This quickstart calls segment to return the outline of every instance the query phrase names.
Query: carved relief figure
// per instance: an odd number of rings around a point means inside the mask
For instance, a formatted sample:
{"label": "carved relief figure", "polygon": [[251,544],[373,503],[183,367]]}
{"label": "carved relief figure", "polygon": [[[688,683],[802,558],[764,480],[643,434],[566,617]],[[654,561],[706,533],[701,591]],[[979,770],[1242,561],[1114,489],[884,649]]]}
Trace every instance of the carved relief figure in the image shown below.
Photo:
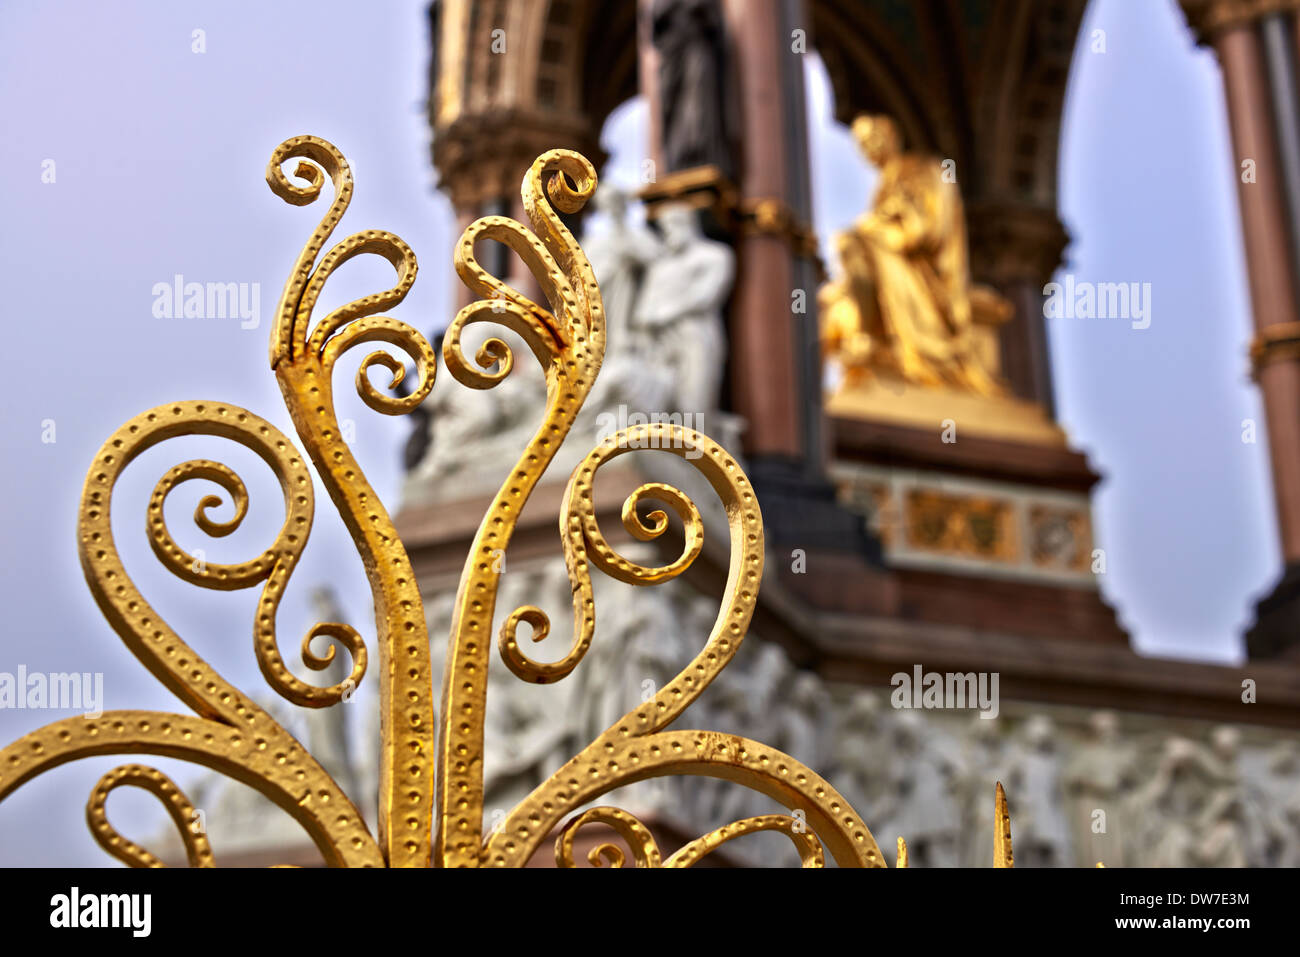
{"label": "carved relief figure", "polygon": [[899,711],[892,724],[893,733],[886,772],[889,788],[883,800],[867,813],[872,823],[879,822],[881,828],[872,830],[888,843],[898,836],[906,838],[911,866],[922,867],[957,866],[960,814],[953,798],[953,788],[959,769],[937,729],[916,712]]}
{"label": "carved relief figure", "polygon": [[1146,867],[1180,867],[1195,866],[1199,863],[1197,848],[1205,810],[1221,783],[1216,763],[1203,746],[1187,738],[1173,737],[1163,743],[1153,776],[1129,797],[1132,818],[1143,822],[1137,859]]}
{"label": "carved relief figure", "polygon": [[1010,791],[1017,796],[1015,809],[1018,832],[1015,836],[1015,850],[1018,864],[1030,867],[1054,867],[1068,865],[1070,858],[1069,830],[1062,808],[1060,788],[1060,759],[1057,743],[1057,731],[1051,719],[1042,715],[1033,715],[1025,724],[1023,731],[1023,744],[1013,760],[1009,774]]}
{"label": "carved relief figure", "polygon": [[1063,782],[1073,837],[1078,854],[1084,863],[1100,861],[1111,867],[1121,867],[1136,863],[1133,859],[1133,838],[1123,798],[1135,787],[1139,775],[1135,748],[1120,739],[1118,715],[1110,711],[1099,711],[1090,716],[1089,725],[1092,737],[1080,746],[1063,771]]}
{"label": "carved relief figure", "polygon": [[990,810],[990,795],[994,794],[996,782],[1009,780],[1010,745],[1003,735],[998,721],[977,717],[970,722],[963,761],[964,765],[961,787],[961,796],[963,816],[963,866],[988,867],[994,858],[994,832],[988,825]]}
{"label": "carved relief figure", "polygon": [[891,712],[874,692],[858,690],[846,704],[835,708],[838,718],[836,730],[830,741],[830,779],[855,807],[874,807],[882,799],[885,785],[880,772],[888,754],[888,722]]}
{"label": "carved relief figure", "polygon": [[1300,866],[1300,745],[1292,740],[1276,744],[1265,757],[1265,770],[1263,776],[1263,826],[1266,832],[1265,861],[1271,866],[1294,867]]}

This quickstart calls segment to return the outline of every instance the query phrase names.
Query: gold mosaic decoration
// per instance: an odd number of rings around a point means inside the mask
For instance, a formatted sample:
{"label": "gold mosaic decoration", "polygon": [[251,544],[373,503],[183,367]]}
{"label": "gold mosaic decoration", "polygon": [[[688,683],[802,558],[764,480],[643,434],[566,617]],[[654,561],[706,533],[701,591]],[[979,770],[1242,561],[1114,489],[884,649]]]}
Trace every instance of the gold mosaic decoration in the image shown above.
{"label": "gold mosaic decoration", "polygon": [[[509,375],[515,358],[503,340],[490,337],[471,360],[463,352],[463,333],[477,322],[498,323],[521,336],[545,371],[548,403],[541,423],[484,517],[461,576],[443,676],[441,716],[432,714],[433,673],[424,610],[411,562],[387,512],[343,438],[334,407],[332,373],[340,355],[363,343],[393,344],[414,360],[417,383],[404,398],[378,392],[367,375],[377,365],[391,371],[393,389],[405,378],[405,365],[383,350],[365,356],[354,382],[364,403],[390,416],[412,411],[433,388],[437,357],[417,329],[379,313],[403,301],[416,276],[416,256],[398,236],[377,229],[356,233],[324,250],[353,197],[353,176],[341,152],[321,138],[300,135],[277,146],[265,173],[272,192],[294,206],[317,202],[328,176],[334,197],[289,274],[273,323],[269,358],[296,431],[360,553],[374,597],[381,717],[377,835],[322,765],[263,708],[217,673],[151,606],[124,571],[112,534],[111,497],[118,475],[143,451],[176,435],[211,435],[241,443],[267,463],[283,490],[286,516],[271,546],[239,565],[203,563],[177,545],[163,518],[170,491],[194,478],[213,482],[229,495],[236,514],[224,522],[207,516],[223,499],[207,494],[197,505],[193,520],[208,536],[227,536],[243,522],[250,498],[241,477],[222,463],[199,458],[175,466],[157,482],[148,506],[147,532],[157,559],[176,576],[199,587],[226,591],[261,586],[252,647],[265,680],[282,698],[304,708],[335,707],[368,675],[369,650],[353,626],[319,622],[302,639],[299,655],[310,670],[325,670],[341,645],[352,661],[348,678],[327,688],[304,682],[286,669],[276,629],[277,606],[307,542],[314,514],[313,483],[304,457],[284,434],[252,412],[222,401],[182,401],[159,406],[128,421],[103,444],[88,473],[81,499],[77,538],[84,575],[103,614],[134,655],[189,709],[178,713],[124,710],[67,718],[31,732],[0,751],[0,799],[43,772],[76,759],[102,755],[156,755],[196,762],[255,788],[297,820],[330,866],[523,866],[557,830],[556,863],[572,867],[575,833],[586,824],[603,823],[625,839],[639,867],[686,867],[738,836],[768,829],[788,835],[806,867],[822,867],[826,852],[841,866],[885,866],[869,828],[830,784],[798,760],[735,734],[669,728],[735,655],[753,614],[764,562],[764,527],[753,489],[735,459],[704,435],[666,424],[629,428],[591,452],[570,477],[559,518],[576,619],[572,647],[561,661],[541,663],[526,656],[516,635],[523,622],[538,641],[550,630],[546,612],[532,605],[512,610],[499,633],[499,652],[516,677],[539,684],[561,680],[578,666],[595,637],[591,567],[630,585],[652,585],[676,577],[701,553],[702,516],[690,498],[666,484],[643,484],[623,504],[623,525],[639,541],[653,540],[669,527],[663,509],[639,516],[637,505],[652,500],[674,510],[685,526],[685,550],[666,566],[643,567],[614,552],[596,524],[592,482],[599,468],[631,447],[704,451],[692,459],[726,506],[732,552],[724,599],[705,646],[668,685],[619,719],[514,808],[491,834],[483,828],[483,736],[490,644],[500,572],[493,556],[507,549],[518,515],[561,444],[599,372],[606,342],[601,296],[589,263],[558,214],[578,212],[596,188],[595,169],[578,153],[554,149],[537,158],[523,180],[521,197],[531,228],[497,215],[473,222],[455,247],[455,270],[480,299],[459,311],[444,338],[443,358],[450,374],[469,388],[489,389]],[[646,778],[678,774],[706,775],[751,787],[792,811],[728,823],[664,858],[646,826],[621,809],[589,805],[611,790]],[[133,762],[106,773],[91,794],[86,816],[94,838],[109,854],[134,866],[161,866],[161,860],[117,834],[104,812],[107,795],[118,786],[138,786],[157,796],[176,825],[192,866],[215,866],[208,839],[193,829],[194,805],[165,774]],[[365,253],[387,258],[397,274],[393,288],[348,303],[312,325],[314,306],[337,267]],[[480,239],[504,243],[522,259],[544,292],[549,308],[536,304],[479,266],[473,248]],[[624,865],[624,851],[606,843],[590,853],[592,864]],[[317,637],[330,642],[324,655],[312,650]]]}

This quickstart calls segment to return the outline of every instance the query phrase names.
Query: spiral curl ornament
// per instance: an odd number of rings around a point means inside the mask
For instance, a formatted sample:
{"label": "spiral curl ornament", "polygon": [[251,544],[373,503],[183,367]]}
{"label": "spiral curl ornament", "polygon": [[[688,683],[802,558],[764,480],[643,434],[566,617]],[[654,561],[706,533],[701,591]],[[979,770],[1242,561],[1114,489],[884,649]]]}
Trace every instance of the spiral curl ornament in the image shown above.
{"label": "spiral curl ornament", "polygon": [[[574,817],[562,829],[556,841],[555,856],[557,868],[575,868],[574,844],[578,830],[590,823],[604,824],[614,830],[631,848],[638,868],[657,868],[663,866],[662,855],[652,834],[636,817],[620,809],[607,806],[597,806]],[[592,848],[587,857],[593,867],[601,867],[605,861],[613,868],[622,868],[625,863],[625,854],[617,845],[605,843]]]}
{"label": "spiral curl ornament", "polygon": [[670,506],[684,526],[683,552],[666,566],[643,566],[622,556],[608,543],[597,522],[593,488],[597,471],[608,462],[634,449],[659,448],[691,462],[708,480],[725,505],[731,528],[732,561],[727,592],[730,600],[720,613],[706,645],[688,668],[641,709],[641,717],[631,712],[624,716],[641,734],[656,731],[674,719],[726,665],[738,648],[752,611],[763,562],[763,529],[755,497],[735,460],[714,442],[696,431],[666,424],[635,426],[610,436],[577,467],[566,489],[560,512],[560,529],[573,596],[574,636],[570,651],[558,662],[542,663],[526,658],[514,639],[513,618],[506,621],[498,646],[509,669],[524,680],[541,683],[559,680],[571,673],[589,650],[595,630],[595,605],[590,566],[628,585],[651,585],[670,580],[688,569],[703,549],[703,524],[698,507],[680,490],[662,483],[645,483],[627,496],[622,509],[622,524],[639,541],[650,541],[662,535],[669,526],[667,513],[658,508],[641,517],[637,507],[650,500]]}
{"label": "spiral curl ornament", "polygon": [[[556,843],[556,865],[565,868],[575,868],[574,845],[577,831],[588,824],[598,822],[611,828],[632,848],[637,867],[679,869],[691,867],[725,843],[741,836],[766,831],[786,834],[798,850],[803,868],[823,868],[825,863],[824,851],[816,835],[807,830],[803,821],[791,815],[775,814],[750,817],[716,829],[688,843],[664,860],[653,835],[636,817],[620,809],[599,805],[573,817],[562,829]],[[626,858],[621,848],[609,843],[595,846],[588,852],[588,861],[598,868],[607,860],[611,867],[622,867]]]}
{"label": "spiral curl ornament", "polygon": [[[352,199],[353,175],[341,153],[329,142],[310,136],[286,140],[272,153],[266,180],[274,193],[294,205],[305,205],[319,198],[326,175],[334,184],[334,197],[299,256],[282,294],[271,341],[271,362],[295,428],[358,549],[375,601],[380,683],[379,843],[390,866],[426,866],[431,862],[434,731],[432,672],[424,610],[412,566],[389,516],[344,439],[333,399],[333,371],[340,356],[357,345],[381,342],[401,349],[415,364],[417,382],[407,396],[384,395],[370,379],[371,370],[384,369],[391,375],[390,390],[406,379],[406,365],[385,350],[370,352],[361,362],[354,384],[363,403],[384,415],[410,413],[427,397],[435,382],[436,356],[425,337],[409,325],[378,313],[402,302],[414,282],[418,264],[408,245],[392,233],[372,229],[348,236],[320,255]],[[311,326],[313,310],[330,276],[344,263],[366,254],[381,256],[393,266],[397,279],[390,289],[349,302]],[[304,640],[304,657],[313,668],[309,645],[315,635],[326,635],[350,649],[361,641],[353,629],[331,624],[318,628]],[[298,158],[297,174],[307,186],[290,183],[283,165]],[[341,696],[357,685],[357,667],[338,687]]]}
{"label": "spiral curl ornament", "polygon": [[[207,512],[222,503],[216,495],[203,496],[193,517],[201,530],[219,537],[235,532],[248,512],[248,494],[242,479],[225,464],[208,460],[190,460],[172,468],[156,483],[147,508],[146,525],[150,545],[164,567],[192,585],[219,590],[234,590],[264,583],[254,627],[254,648],[259,666],[269,684],[286,699],[306,707],[325,707],[339,701],[346,682],[325,689],[305,683],[289,671],[277,647],[276,616],[290,575],[308,542],[314,511],[314,493],[305,462],[282,433],[253,413],[228,403],[180,402],[150,410],[128,423],[103,446],[88,477],[82,512],[82,562],[90,587],[103,609],[106,601],[128,593],[139,594],[134,585],[112,566],[120,565],[111,530],[111,491],[123,469],[148,448],[173,436],[201,434],[230,439],[253,451],[268,465],[283,490],[285,518],[272,544],[250,560],[231,564],[214,563],[180,548],[165,521],[165,505],[170,494],[182,484],[199,478],[217,483],[232,499],[235,514],[225,522],[212,519]],[[172,655],[160,654],[155,645],[139,641],[133,632],[127,642],[154,672],[196,712],[234,722],[240,717],[213,688],[194,686],[192,667],[189,681],[181,680],[169,670],[168,659],[178,660],[179,637],[170,644]],[[365,648],[358,635],[336,635],[354,658],[349,679],[355,687],[366,670]],[[110,616],[111,623],[120,620],[119,633],[130,629],[131,615]],[[131,598],[125,610],[143,607],[143,598]],[[188,648],[187,661],[199,658]]]}
{"label": "spiral curl ornament", "polygon": [[[561,509],[561,531],[564,536],[564,551],[574,598],[575,635],[570,649],[563,658],[553,662],[540,662],[526,656],[516,638],[517,622],[523,620],[534,627],[533,641],[541,641],[549,634],[550,622],[545,613],[531,605],[516,611],[504,622],[498,644],[502,659],[513,674],[525,681],[542,684],[559,681],[574,671],[590,648],[595,629],[594,600],[588,562],[611,577],[628,584],[657,584],[674,578],[690,567],[703,548],[703,524],[697,506],[677,488],[661,483],[646,483],[628,495],[622,509],[622,524],[639,541],[653,541],[668,529],[668,515],[658,508],[641,517],[637,508],[645,501],[658,501],[671,507],[683,524],[685,543],[681,555],[668,565],[646,568],[623,558],[607,543],[596,522],[590,482],[581,485],[573,500],[567,494]],[[686,438],[685,433],[672,433],[666,427],[647,433],[657,437],[652,441],[676,441]],[[618,448],[624,441],[636,441],[630,431],[611,437],[610,448]],[[582,511],[582,519],[576,523],[566,521],[566,516]]]}
{"label": "spiral curl ornament", "polygon": [[[448,866],[479,866],[482,851],[483,739],[489,648],[500,570],[493,557],[508,548],[516,519],[565,438],[600,369],[605,347],[605,321],[599,288],[587,259],[558,214],[577,212],[596,190],[596,171],[584,157],[570,151],[552,150],[537,158],[523,179],[520,196],[532,230],[504,217],[487,217],[470,224],[455,247],[454,264],[463,282],[481,299],[461,309],[444,336],[443,355],[449,372],[463,385],[481,390],[497,385],[513,370],[515,358],[505,340],[491,337],[478,349],[473,363],[465,353],[465,329],[478,323],[491,322],[517,333],[542,365],[548,395],[542,422],[499,490],[482,523],[466,560],[451,628],[443,680],[443,713],[446,730],[438,746],[435,859]],[[512,249],[534,276],[551,309],[544,308],[486,271],[476,258],[475,243],[494,240]],[[531,624],[536,639],[550,628],[542,610],[527,605],[509,615],[506,626],[512,637],[521,621]]]}
{"label": "spiral curl ornament", "polygon": [[[228,682],[166,623],[127,575],[115,543],[112,526],[112,492],[121,473],[143,452],[174,436],[199,434],[232,440],[248,448],[266,463],[281,485],[286,517],[272,545],[248,562],[228,565],[206,564],[178,547],[163,518],[166,497],[177,485],[195,478],[214,481],[232,497],[234,517],[221,522],[207,514],[221,502],[217,496],[204,496],[194,514],[199,527],[222,535],[234,531],[246,513],[248,497],[243,481],[225,465],[207,460],[191,460],[172,469],[156,484],[148,507],[147,530],[153,550],[168,569],[203,587],[233,589],[265,582],[255,634],[260,664],[273,672],[275,686],[294,687],[275,646],[274,615],[284,583],[306,542],[312,520],[312,484],[304,462],[281,433],[260,417],[231,404],[187,401],[154,408],[128,421],[104,443],[91,464],[82,494],[78,526],[79,555],[88,586],[104,616],[136,658],[195,714],[125,711],[65,719],[32,732],[0,751],[0,799],[39,774],[72,760],[106,754],[153,754],[196,762],[256,787],[298,821],[331,865],[373,866],[384,861],[359,812],[325,770],[265,711]],[[328,695],[329,690],[303,685],[305,695]]]}
{"label": "spiral curl ornament", "polygon": [[202,868],[216,867],[212,850],[202,826],[202,819],[189,799],[166,775],[155,769],[138,764],[128,764],[113,769],[101,777],[91,794],[86,807],[87,822],[93,838],[107,853],[133,867],[158,868],[165,866],[163,861],[147,850],[122,837],[108,820],[106,812],[107,797],[115,788],[131,786],[145,790],[159,799],[176,827],[191,867]]}
{"label": "spiral curl ornament", "polygon": [[[595,630],[595,608],[590,565],[623,582],[647,586],[671,579],[688,568],[701,551],[703,533],[699,510],[680,490],[656,482],[643,485],[624,501],[623,524],[637,539],[648,540],[665,532],[668,514],[659,509],[640,519],[637,506],[652,499],[670,506],[684,524],[683,552],[666,566],[643,566],[617,553],[599,530],[593,492],[596,473],[604,464],[631,450],[651,448],[678,455],[696,467],[720,498],[728,520],[731,547],[724,599],[704,648],[653,698],[634,707],[520,803],[484,843],[482,863],[498,866],[521,866],[535,852],[538,842],[570,812],[618,787],[651,777],[684,773],[728,779],[764,793],[788,808],[806,809],[806,823],[843,866],[885,866],[870,830],[829,783],[792,757],[748,739],[702,731],[672,732],[665,731],[735,656],[752,616],[764,563],[763,523],[753,488],[733,457],[705,435],[679,426],[656,424],[627,428],[601,443],[577,466],[565,491],[560,518],[567,567],[574,596],[575,632],[572,648],[561,662],[541,664],[524,659],[507,621],[500,648],[510,669],[528,680],[556,680],[574,669],[590,646]],[[710,833],[695,844],[691,855],[703,856],[717,845],[756,828],[753,822]],[[765,816],[763,829],[787,829],[806,863],[817,858],[811,845],[775,816]]]}
{"label": "spiral curl ornament", "polygon": [[[314,510],[312,485],[300,458],[280,433],[262,432],[263,421],[257,418],[251,440],[264,446],[259,453],[271,466],[285,493],[287,517],[273,545],[249,561],[236,564],[211,563],[180,548],[166,525],[165,508],[169,494],[188,480],[203,479],[217,483],[234,502],[234,515],[227,521],[212,520],[207,511],[222,504],[219,496],[207,495],[200,500],[193,515],[196,525],[207,534],[220,538],[237,530],[248,512],[248,494],[242,479],[225,464],[208,460],[190,460],[174,467],[156,483],[147,511],[147,526],[151,548],[165,568],[190,584],[217,590],[235,590],[266,582],[254,631],[254,648],[259,667],[270,686],[287,700],[304,707],[328,707],[340,701],[347,690],[360,684],[367,668],[365,643],[353,628],[335,623],[315,626],[308,637],[326,633],[347,648],[353,664],[347,679],[324,688],[304,682],[289,671],[279,651],[275,623],[290,573],[306,546]],[[237,409],[232,412],[238,422],[253,422],[253,414]],[[303,654],[304,663],[315,670],[314,655]],[[332,661],[335,651],[331,643],[327,657]],[[192,431],[206,431],[201,425]]]}
{"label": "spiral curl ornament", "polygon": [[[315,202],[320,196],[326,175],[332,181],[335,193],[330,205],[318,226],[300,253],[285,286],[274,322],[270,344],[270,358],[273,369],[283,358],[292,358],[306,335],[298,335],[299,307],[303,300],[303,293],[311,279],[312,266],[349,205],[354,187],[352,173],[343,155],[333,144],[314,136],[298,136],[284,141],[274,149],[266,170],[266,180],[273,193],[291,205],[304,206]],[[298,159],[293,175],[307,182],[305,186],[291,182],[283,167],[292,159]]]}

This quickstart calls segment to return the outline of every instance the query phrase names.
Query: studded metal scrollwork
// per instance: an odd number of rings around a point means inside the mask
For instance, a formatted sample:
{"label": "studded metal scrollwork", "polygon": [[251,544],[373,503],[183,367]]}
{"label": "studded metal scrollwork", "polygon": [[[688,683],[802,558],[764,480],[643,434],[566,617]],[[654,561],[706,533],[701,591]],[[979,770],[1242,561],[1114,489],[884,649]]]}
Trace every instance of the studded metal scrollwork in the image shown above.
{"label": "studded metal scrollwork", "polygon": [[[806,867],[821,867],[827,852],[842,866],[885,866],[869,828],[825,780],[792,758],[755,741],[715,732],[669,728],[737,653],[755,606],[764,560],[763,522],[753,489],[735,459],[705,436],[670,425],[641,426],[613,436],[581,461],[568,482],[559,524],[573,596],[574,637],[567,655],[555,662],[537,662],[522,652],[516,635],[522,623],[539,639],[551,628],[546,610],[529,604],[509,612],[497,641],[504,662],[523,681],[560,681],[579,667],[597,631],[590,568],[632,585],[653,585],[679,576],[701,552],[704,532],[699,508],[681,491],[658,482],[641,486],[624,503],[622,524],[637,540],[650,541],[665,532],[670,508],[685,527],[683,552],[666,566],[643,567],[613,551],[598,527],[592,489],[598,469],[631,447],[701,451],[686,457],[710,484],[726,509],[731,549],[726,590],[711,632],[699,653],[654,697],[629,711],[521,802],[490,835],[483,830],[483,741],[486,686],[499,575],[493,556],[507,548],[522,508],[564,440],[600,370],[606,339],[601,294],[590,266],[559,214],[577,212],[595,191],[596,170],[577,153],[555,149],[538,157],[523,180],[522,195],[530,228],[504,217],[481,218],[466,230],[455,249],[455,270],[480,299],[459,311],[444,337],[443,356],[451,376],[473,389],[491,388],[511,373],[515,358],[505,340],[490,337],[471,359],[464,353],[466,329],[490,321],[518,334],[543,367],[548,393],[542,420],[484,517],[463,569],[443,674],[442,712],[435,726],[428,634],[415,574],[391,520],[344,440],[334,408],[332,374],[340,355],[363,342],[395,345],[414,363],[417,383],[404,397],[384,393],[368,377],[376,366],[391,372],[390,390],[402,383],[407,367],[386,350],[367,354],[355,379],[364,403],[384,415],[411,412],[433,388],[437,356],[415,328],[378,313],[402,302],[416,277],[416,257],[397,235],[369,229],[325,247],[353,197],[353,176],[341,152],[323,139],[300,135],[275,148],[265,175],[273,193],[295,206],[315,203],[329,177],[335,194],[287,279],[273,325],[269,359],[306,456],[264,419],[227,402],[185,401],[157,407],[125,423],[99,450],[85,482],[79,520],[79,553],[88,585],[104,615],[132,653],[193,713],[120,711],[59,721],[31,733],[0,751],[0,798],[50,768],[79,758],[109,754],[154,754],[203,764],[259,790],[296,819],[332,866],[522,866],[557,828],[556,863],[572,867],[577,829],[603,823],[624,838],[638,867],[688,867],[732,838],[767,829],[788,835]],[[253,629],[253,652],[266,681],[283,699],[302,707],[333,707],[368,674],[368,649],[355,628],[342,622],[318,622],[301,641],[304,666],[323,671],[341,645],[352,661],[347,679],[326,688],[291,674],[280,653],[275,618],[286,584],[306,546],[315,509],[309,457],[358,548],[374,595],[381,716],[378,835],[373,837],[353,803],[316,760],[265,710],[223,678],[160,617],[127,576],[113,540],[110,497],[119,474],[142,452],[171,437],[198,434],[232,440],[255,452],[271,470],[284,493],[284,522],[268,548],[242,564],[209,564],[180,548],[164,522],[164,502],[177,486],[196,479],[214,483],[231,499],[234,515],[223,522],[208,516],[223,498],[205,495],[193,514],[198,529],[215,538],[233,533],[248,512],[248,492],[239,474],[206,458],[183,462],[158,480],[147,510],[148,539],[162,565],[186,582],[220,591],[263,586]],[[616,807],[581,808],[619,786],[670,773],[712,776],[760,791],[791,811],[726,824],[664,858],[646,826]],[[213,866],[213,849],[192,825],[193,805],[175,784],[155,769],[128,763],[104,775],[91,794],[86,814],[94,837],[110,854],[134,866],[160,866],[159,857],[123,838],[108,822],[105,799],[117,786],[140,786],[159,798],[181,834],[191,866]],[[329,277],[342,263],[364,254],[380,255],[396,270],[394,286],[339,307],[312,325],[314,308]],[[478,241],[498,241],[514,251],[537,279],[548,309],[483,270],[474,253]],[[592,864],[625,865],[623,849],[604,843],[588,856]],[[642,502],[662,504],[642,517]]]}

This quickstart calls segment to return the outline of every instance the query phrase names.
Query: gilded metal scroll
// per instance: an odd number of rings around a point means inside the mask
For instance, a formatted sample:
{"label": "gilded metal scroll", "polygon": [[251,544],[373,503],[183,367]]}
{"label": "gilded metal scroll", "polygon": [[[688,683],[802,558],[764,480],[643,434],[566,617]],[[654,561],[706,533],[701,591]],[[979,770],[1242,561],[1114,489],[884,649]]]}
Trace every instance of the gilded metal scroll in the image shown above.
{"label": "gilded metal scroll", "polygon": [[[416,256],[397,235],[372,229],[327,246],[354,193],[353,176],[341,152],[323,139],[300,135],[277,146],[265,174],[273,193],[295,206],[315,203],[329,178],[334,196],[289,273],[272,328],[269,359],[305,455],[265,419],[228,402],[184,401],[158,406],[128,421],[103,444],[87,475],[79,512],[79,554],[88,585],[106,619],[135,656],[189,712],[120,711],[57,721],[0,750],[0,799],[45,770],[80,758],[108,754],[153,754],[200,763],[259,790],[297,820],[331,866],[522,866],[556,833],[556,863],[574,867],[574,835],[586,825],[605,825],[624,838],[638,867],[689,867],[730,840],[765,829],[787,834],[805,867],[821,867],[827,852],[842,866],[885,866],[868,827],[827,781],[788,755],[739,736],[670,727],[737,653],[754,610],[764,563],[763,521],[753,490],[735,458],[705,436],[669,425],[639,426],[607,439],[574,470],[558,517],[576,618],[570,651],[558,662],[533,661],[515,638],[521,622],[537,637],[551,627],[546,610],[528,604],[507,614],[497,642],[507,667],[522,680],[553,683],[573,673],[597,636],[591,569],[636,586],[674,579],[700,555],[704,531],[699,509],[682,491],[657,482],[641,486],[623,505],[623,526],[640,541],[655,539],[669,526],[662,507],[641,518],[636,506],[651,500],[676,513],[685,527],[684,551],[667,565],[645,568],[616,553],[597,527],[594,476],[605,463],[635,447],[704,451],[691,459],[726,507],[731,549],[728,578],[714,625],[700,651],[666,687],[619,719],[519,804],[490,835],[483,828],[483,742],[486,687],[499,576],[493,557],[508,547],[517,517],[569,431],[600,370],[606,340],[600,290],[584,253],[559,216],[578,211],[595,190],[596,172],[585,157],[556,149],[539,156],[522,181],[523,206],[531,227],[496,215],[470,224],[455,247],[455,270],[480,299],[459,311],[444,337],[443,358],[452,377],[475,389],[490,389],[511,373],[515,358],[503,339],[489,338],[472,359],[464,353],[464,332],[475,323],[497,323],[520,335],[545,372],[548,400],[539,426],[483,518],[462,573],[443,674],[442,711],[435,725],[428,635],[418,582],[391,520],[342,435],[334,406],[332,373],[341,354],[365,342],[397,346],[415,366],[416,384],[404,397],[380,392],[368,377],[374,367],[388,370],[393,389],[406,377],[406,365],[385,350],[369,353],[354,382],[366,405],[389,416],[412,411],[433,388],[437,357],[419,331],[380,313],[402,302],[416,278]],[[200,532],[217,538],[235,531],[248,512],[249,498],[243,479],[225,464],[205,459],[183,462],[157,481],[146,515],[150,543],[162,566],[190,584],[223,591],[261,586],[251,649],[266,681],[285,700],[300,707],[333,707],[369,676],[379,683],[381,708],[378,834],[372,835],[354,804],[317,761],[270,714],[220,675],[153,609],[125,572],[112,537],[111,500],[117,477],[141,452],[181,435],[207,435],[243,444],[269,467],[284,494],[284,522],[266,549],[240,564],[206,564],[180,547],[164,521],[164,504],[175,487],[195,479],[213,483],[230,498],[234,517],[220,522],[208,514],[223,498],[205,495],[192,516]],[[310,459],[359,551],[375,599],[377,668],[357,629],[343,622],[318,622],[300,642],[305,667],[323,671],[341,647],[352,664],[347,678],[326,688],[295,677],[282,656],[275,618],[285,587],[308,542],[314,510]],[[616,807],[583,808],[613,789],[642,779],[671,774],[707,775],[760,791],[788,810],[723,825],[664,858],[647,826]],[[133,762],[105,774],[90,795],[86,819],[105,851],[132,866],[161,866],[160,858],[122,837],[108,821],[107,798],[119,786],[141,787],[158,798],[176,826],[191,866],[214,866],[213,849],[193,822],[194,806],[175,784],[156,770]],[[332,273],[351,258],[379,254],[394,267],[393,287],[342,306],[312,324],[315,305]],[[548,301],[542,307],[486,271],[474,256],[476,241],[503,242],[528,266]],[[623,866],[628,858],[618,845],[602,844],[588,856],[591,864]],[[999,828],[1006,807],[998,788]],[[1011,862],[1008,830],[1003,867]]]}

